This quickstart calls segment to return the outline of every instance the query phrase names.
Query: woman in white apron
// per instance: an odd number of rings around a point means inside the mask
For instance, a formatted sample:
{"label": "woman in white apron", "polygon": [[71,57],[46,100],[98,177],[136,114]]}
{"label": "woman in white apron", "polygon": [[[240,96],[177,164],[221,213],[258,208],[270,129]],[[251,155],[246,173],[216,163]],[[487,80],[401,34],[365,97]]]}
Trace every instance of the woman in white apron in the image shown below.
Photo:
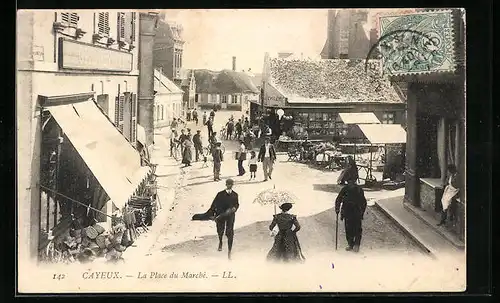
{"label": "woman in white apron", "polygon": [[448,165],[448,172],[447,183],[444,189],[443,195],[441,201],[442,205],[442,209],[441,220],[438,224],[438,227],[446,223],[448,209],[453,200],[456,196],[458,194],[459,190],[457,183],[457,173],[455,165]]}

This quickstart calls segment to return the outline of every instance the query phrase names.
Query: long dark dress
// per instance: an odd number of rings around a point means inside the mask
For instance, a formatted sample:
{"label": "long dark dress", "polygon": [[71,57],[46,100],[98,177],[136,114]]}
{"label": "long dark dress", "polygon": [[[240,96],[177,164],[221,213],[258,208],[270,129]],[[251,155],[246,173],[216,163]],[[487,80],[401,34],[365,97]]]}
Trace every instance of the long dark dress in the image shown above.
{"label": "long dark dress", "polygon": [[189,139],[184,142],[184,145],[185,143],[183,154],[182,163],[186,165],[190,165],[192,160],[192,144],[190,140]]}
{"label": "long dark dress", "polygon": [[[278,224],[279,231],[275,237],[274,244],[267,256],[267,260],[272,261],[297,262],[301,262],[305,260],[305,258],[301,250],[300,244],[297,237],[296,232],[300,230],[300,226],[295,215],[285,213],[281,213],[274,216],[273,220],[269,228],[272,230]],[[295,229],[291,230],[294,225]]]}

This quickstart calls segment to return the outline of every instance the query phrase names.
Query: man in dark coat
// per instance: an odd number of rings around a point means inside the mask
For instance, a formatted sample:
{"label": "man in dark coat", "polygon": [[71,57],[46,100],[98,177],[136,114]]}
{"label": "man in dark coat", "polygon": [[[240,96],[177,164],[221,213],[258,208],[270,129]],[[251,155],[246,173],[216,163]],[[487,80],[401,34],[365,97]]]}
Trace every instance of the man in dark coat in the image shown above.
{"label": "man in dark coat", "polygon": [[269,179],[267,178],[272,179],[273,166],[276,159],[276,152],[274,146],[270,142],[270,138],[266,137],[263,145],[261,145],[258,156],[258,161],[263,163],[264,179],[265,177],[264,181],[266,181]]}
{"label": "man in dark coat", "polygon": [[178,139],[179,140],[179,144],[181,148],[181,154],[185,153],[184,152],[184,142],[188,139],[188,135],[185,134],[185,130],[183,129],[181,129],[181,134]]}
{"label": "man in dark coat", "polygon": [[362,188],[356,184],[356,180],[354,177],[350,177],[346,186],[342,188],[337,197],[335,204],[335,209],[337,216],[340,211],[340,219],[345,221],[345,231],[348,244],[347,251],[351,251],[358,252],[362,235],[362,222],[365,210],[366,210],[367,202]]}
{"label": "man in dark coat", "polygon": [[238,194],[232,190],[234,182],[232,179],[226,179],[226,189],[222,191],[218,192],[210,208],[209,213],[213,214],[216,225],[219,242],[218,251],[222,251],[223,241],[224,232],[228,240],[228,258],[231,259],[231,253],[233,242],[234,232],[235,214],[239,207]]}
{"label": "man in dark coat", "polygon": [[197,133],[193,136],[193,142],[195,150],[195,155],[196,161],[199,161],[199,155],[202,154],[202,148],[201,131],[197,129]]}
{"label": "man in dark coat", "polygon": [[210,117],[206,123],[207,126],[208,136],[211,137],[213,133],[213,128],[214,118],[212,117]]}

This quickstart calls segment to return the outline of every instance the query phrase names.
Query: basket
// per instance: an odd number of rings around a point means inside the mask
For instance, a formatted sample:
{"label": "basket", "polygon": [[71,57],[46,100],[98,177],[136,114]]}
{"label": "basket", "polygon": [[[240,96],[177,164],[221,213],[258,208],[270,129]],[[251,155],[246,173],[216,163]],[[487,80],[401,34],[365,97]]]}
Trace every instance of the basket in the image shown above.
{"label": "basket", "polygon": [[124,232],[123,231],[119,231],[121,232],[116,233],[111,240],[111,241],[113,244],[114,245],[121,244]]}
{"label": "basket", "polygon": [[95,239],[99,234],[97,230],[94,227],[90,226],[85,229],[86,236],[91,239]]}
{"label": "basket", "polygon": [[114,246],[114,247],[116,251],[121,252],[125,251],[126,250],[126,246],[119,244],[117,245]]}
{"label": "basket", "polygon": [[95,240],[96,244],[101,248],[105,248],[106,246],[106,236],[105,236],[101,234],[102,235],[97,236]]}
{"label": "basket", "polygon": [[93,225],[93,227],[97,232],[99,235],[105,232],[105,228],[102,226],[98,224],[94,224],[96,225]]}

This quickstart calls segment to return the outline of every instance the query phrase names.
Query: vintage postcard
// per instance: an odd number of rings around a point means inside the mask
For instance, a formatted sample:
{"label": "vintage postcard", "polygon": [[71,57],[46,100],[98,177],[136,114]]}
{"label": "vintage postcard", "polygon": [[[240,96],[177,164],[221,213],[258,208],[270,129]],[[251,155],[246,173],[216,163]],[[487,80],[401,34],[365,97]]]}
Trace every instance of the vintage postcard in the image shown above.
{"label": "vintage postcard", "polygon": [[247,292],[463,292],[466,288],[466,239],[465,10],[461,9],[343,9],[85,10],[18,10],[17,15],[17,217],[18,293],[96,293]]}

